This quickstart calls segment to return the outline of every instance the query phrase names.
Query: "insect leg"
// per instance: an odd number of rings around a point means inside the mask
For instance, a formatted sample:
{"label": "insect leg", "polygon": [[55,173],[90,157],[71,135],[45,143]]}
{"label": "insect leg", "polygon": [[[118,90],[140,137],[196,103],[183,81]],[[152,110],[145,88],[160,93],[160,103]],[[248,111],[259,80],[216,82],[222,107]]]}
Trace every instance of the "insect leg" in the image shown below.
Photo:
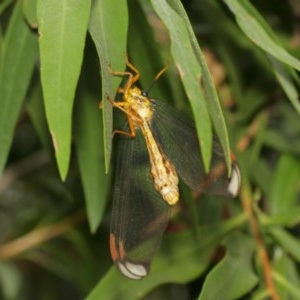
{"label": "insect leg", "polygon": [[130,132],[129,130],[129,132],[121,130],[114,130],[113,133],[113,137],[116,133],[125,135],[131,138],[135,137],[136,136],[136,132],[132,118],[127,114],[127,118]]}
{"label": "insect leg", "polygon": [[131,137],[131,138],[136,136],[136,131],[134,126],[133,117],[127,110],[122,107],[127,106],[127,103],[125,102],[117,102],[112,99],[108,96],[107,97],[107,98],[113,106],[119,109],[125,113],[126,114],[129,127],[129,130],[131,131],[127,132],[122,130],[114,130],[113,132],[113,136],[117,133],[125,135]]}
{"label": "insect leg", "polygon": [[[115,76],[119,76],[123,77],[124,76],[128,76],[128,79],[125,84],[124,87],[119,87],[117,91],[119,93],[121,93],[125,95],[126,96],[128,95],[131,88],[138,79],[139,79],[140,75],[139,73],[138,73],[134,75],[130,72],[126,71],[113,71],[111,68],[110,64],[107,65],[109,66],[107,66],[110,73],[111,74]],[[130,64],[127,59],[126,65],[130,67],[131,69],[131,64]],[[133,65],[132,67],[134,68]]]}
{"label": "insect leg", "polygon": [[135,76],[134,74],[132,83],[133,84],[138,81],[139,77],[140,79],[140,74],[138,70],[133,64],[129,62],[128,56],[126,56],[126,64],[129,69],[135,73]]}

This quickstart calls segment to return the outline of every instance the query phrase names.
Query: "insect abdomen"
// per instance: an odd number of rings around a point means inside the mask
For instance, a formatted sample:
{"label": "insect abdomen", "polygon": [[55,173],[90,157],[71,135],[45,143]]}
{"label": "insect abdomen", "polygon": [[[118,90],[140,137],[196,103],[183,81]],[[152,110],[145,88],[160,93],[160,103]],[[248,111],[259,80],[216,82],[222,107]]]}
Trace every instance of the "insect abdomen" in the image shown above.
{"label": "insect abdomen", "polygon": [[179,194],[178,183],[179,181],[177,173],[174,166],[168,159],[161,149],[160,149],[155,140],[150,129],[145,122],[141,128],[145,137],[146,142],[149,154],[150,163],[151,167],[151,174],[153,178],[155,188],[161,195],[166,202],[170,205],[174,205],[178,202],[179,198]]}

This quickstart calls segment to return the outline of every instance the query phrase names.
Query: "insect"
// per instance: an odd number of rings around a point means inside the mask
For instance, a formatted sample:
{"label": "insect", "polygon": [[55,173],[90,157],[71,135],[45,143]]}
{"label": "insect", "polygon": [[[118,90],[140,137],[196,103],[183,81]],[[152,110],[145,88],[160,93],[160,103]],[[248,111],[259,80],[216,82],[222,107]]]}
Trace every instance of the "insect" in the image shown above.
{"label": "insect", "polygon": [[116,175],[113,196],[113,203],[110,236],[110,248],[112,259],[122,274],[131,279],[141,279],[149,273],[151,261],[159,246],[173,208],[179,199],[178,183],[180,178],[194,191],[233,197],[237,195],[240,187],[241,177],[237,163],[232,158],[232,173],[230,178],[227,177],[227,170],[222,150],[218,140],[214,137],[212,162],[210,172],[205,174],[196,130],[193,122],[165,103],[149,98],[147,93],[138,88],[136,84],[140,77],[139,72],[127,59],[126,63],[128,70],[124,72],[114,71],[109,68],[111,74],[115,76],[127,76],[126,83],[116,91],[122,95],[122,100],[118,101],[108,98],[112,105],[125,113],[128,121],[122,130],[116,130],[115,133],[120,133],[117,157]]}

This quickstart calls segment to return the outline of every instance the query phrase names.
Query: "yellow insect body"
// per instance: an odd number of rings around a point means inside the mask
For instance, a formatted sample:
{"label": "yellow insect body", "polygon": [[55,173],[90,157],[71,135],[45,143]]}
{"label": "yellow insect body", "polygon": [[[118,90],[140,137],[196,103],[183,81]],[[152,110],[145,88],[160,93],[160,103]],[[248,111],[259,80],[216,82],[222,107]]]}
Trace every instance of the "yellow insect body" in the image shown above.
{"label": "yellow insect body", "polygon": [[179,201],[178,176],[174,166],[169,160],[157,143],[150,128],[150,124],[153,112],[152,110],[151,103],[147,97],[143,95],[140,89],[135,86],[132,86],[138,77],[132,77],[132,74],[127,72],[110,72],[115,75],[128,75],[129,78],[124,88],[120,88],[118,92],[123,93],[123,101],[119,102],[111,101],[114,106],[126,113],[130,130],[130,132],[116,131],[116,132],[124,134],[134,138],[136,128],[140,128],[144,136],[146,143],[149,155],[151,170],[151,174],[153,178],[155,188],[169,205],[174,205]]}
{"label": "yellow insect body", "polygon": [[140,127],[144,135],[147,145],[150,160],[151,170],[151,174],[153,178],[155,187],[157,191],[161,194],[163,198],[169,205],[173,205],[177,203],[179,199],[178,181],[178,176],[174,166],[168,159],[159,147],[155,140],[149,127],[146,122]]}

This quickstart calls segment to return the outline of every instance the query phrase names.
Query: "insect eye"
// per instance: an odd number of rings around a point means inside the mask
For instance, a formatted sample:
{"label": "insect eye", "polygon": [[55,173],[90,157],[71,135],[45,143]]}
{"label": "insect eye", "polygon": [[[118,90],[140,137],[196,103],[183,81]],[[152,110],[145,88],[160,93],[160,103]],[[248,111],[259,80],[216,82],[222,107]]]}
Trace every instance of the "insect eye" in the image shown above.
{"label": "insect eye", "polygon": [[140,94],[144,97],[147,97],[148,99],[148,92],[146,91],[142,91],[142,94]]}

